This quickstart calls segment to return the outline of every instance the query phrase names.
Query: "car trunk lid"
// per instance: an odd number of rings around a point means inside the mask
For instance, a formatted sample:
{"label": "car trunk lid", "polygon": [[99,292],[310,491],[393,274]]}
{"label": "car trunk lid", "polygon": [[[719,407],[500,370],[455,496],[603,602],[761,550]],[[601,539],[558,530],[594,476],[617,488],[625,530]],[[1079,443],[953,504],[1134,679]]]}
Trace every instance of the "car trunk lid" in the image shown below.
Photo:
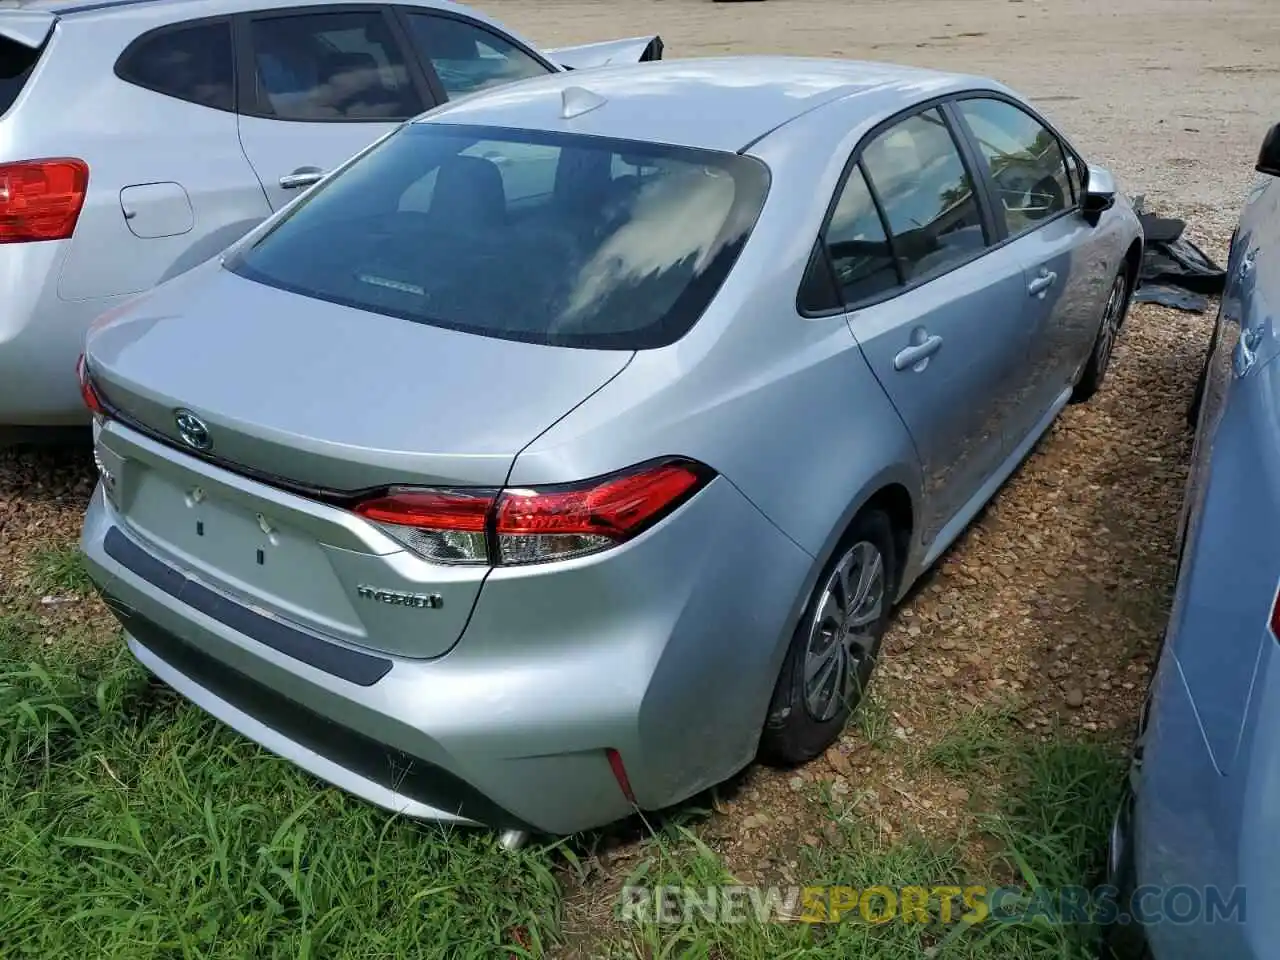
{"label": "car trunk lid", "polygon": [[192,450],[228,465],[318,491],[351,492],[395,484],[501,486],[518,451],[622,370],[630,360],[631,352],[550,347],[449,330],[304,297],[239,277],[211,263],[140,298],[122,312],[98,323],[90,335],[90,364],[103,396],[126,417],[180,447],[185,445],[175,411],[192,411],[208,428],[209,450]]}
{"label": "car trunk lid", "polygon": [[[518,450],[627,366],[631,353],[554,348],[460,333],[300,297],[232,275],[214,263],[157,290],[94,325],[87,356],[96,388],[115,416],[100,430],[97,452],[112,499],[125,530],[182,573],[250,608],[318,635],[409,658],[439,656],[458,641],[488,568],[484,565],[430,563],[349,509],[363,492],[394,485],[501,487]],[[188,410],[202,421],[213,444],[203,452],[183,441],[174,410]]]}

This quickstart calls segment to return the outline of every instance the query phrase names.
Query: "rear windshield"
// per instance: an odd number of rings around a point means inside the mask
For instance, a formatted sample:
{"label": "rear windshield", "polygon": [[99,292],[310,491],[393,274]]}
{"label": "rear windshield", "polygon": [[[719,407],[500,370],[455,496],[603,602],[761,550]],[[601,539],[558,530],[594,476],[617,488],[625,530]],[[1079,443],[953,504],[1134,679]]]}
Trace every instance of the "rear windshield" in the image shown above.
{"label": "rear windshield", "polygon": [[574,135],[422,123],[407,125],[304,201],[256,243],[228,260],[228,268],[245,277],[303,295],[423,323],[501,338],[563,346],[627,350],[651,348],[675,342],[696,322],[728,274],[759,213],[768,185],[768,170],[757,161],[736,155]]}
{"label": "rear windshield", "polygon": [[0,37],[0,116],[8,111],[17,98],[40,56],[41,50],[28,47],[4,37]]}

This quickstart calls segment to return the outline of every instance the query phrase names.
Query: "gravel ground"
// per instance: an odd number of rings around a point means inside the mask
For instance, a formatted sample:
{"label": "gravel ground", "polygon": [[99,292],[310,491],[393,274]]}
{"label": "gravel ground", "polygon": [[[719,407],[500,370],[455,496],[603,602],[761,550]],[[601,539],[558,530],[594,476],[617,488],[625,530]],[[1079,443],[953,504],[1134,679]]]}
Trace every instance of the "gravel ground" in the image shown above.
{"label": "gravel ground", "polygon": [[[1048,738],[1064,731],[1123,740],[1131,731],[1172,590],[1174,542],[1190,443],[1183,416],[1208,336],[1210,318],[1136,305],[1115,354],[1110,380],[1092,403],[1068,410],[1011,482],[901,609],[891,630],[870,706],[826,759],[792,774],[754,768],[721,793],[703,833],[742,878],[792,869],[792,851],[831,830],[822,794],[875,820],[886,838],[913,831],[940,837],[960,836],[979,801],[933,766],[913,762],[951,730],[985,711],[1008,711],[1026,730]],[[991,74],[1034,96],[1087,153],[1114,168],[1127,191],[1146,194],[1152,206],[1190,219],[1193,234],[1219,257],[1224,252],[1258,145],[1280,95],[1280,70],[1265,53],[1280,43],[1280,11],[1271,0],[866,0],[774,0],[761,4],[715,4],[705,0],[635,0],[615,2],[488,0],[479,5],[546,45],[661,31],[671,57],[766,51],[885,59]],[[0,452],[0,609],[28,611],[45,619],[51,640],[74,624],[75,636],[116,643],[116,635],[95,600],[52,606],[43,603],[39,567],[49,552],[74,544],[93,473],[86,452]],[[569,902],[568,931],[598,927],[634,849],[626,843],[610,852],[603,872]]]}
{"label": "gravel ground", "polygon": [[1111,167],[1126,190],[1143,194],[1192,221],[1194,233],[1211,245],[1230,235],[1256,153],[1280,99],[1280,67],[1272,53],[1280,44],[1280,7],[1272,0],[852,0],[770,0],[766,3],[714,3],[709,0],[638,0],[584,3],[579,0],[480,0],[478,6],[548,47],[657,32],[665,38],[667,58],[765,53],[881,60],[992,76],[1028,95],[1093,160]]}

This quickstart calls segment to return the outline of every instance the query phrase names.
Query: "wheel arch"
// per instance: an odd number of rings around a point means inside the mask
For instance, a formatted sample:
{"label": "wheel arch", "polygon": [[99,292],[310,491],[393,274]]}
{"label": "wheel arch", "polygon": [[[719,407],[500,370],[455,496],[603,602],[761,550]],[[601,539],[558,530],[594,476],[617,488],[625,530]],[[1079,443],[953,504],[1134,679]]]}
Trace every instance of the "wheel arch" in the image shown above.
{"label": "wheel arch", "polygon": [[888,468],[869,480],[848,504],[815,557],[791,618],[794,631],[818,579],[859,515],[870,509],[880,509],[888,514],[893,530],[898,555],[895,559],[897,585],[894,597],[896,603],[915,577],[909,575],[918,565],[922,551],[919,546],[920,502],[921,496],[918,472],[903,466]]}
{"label": "wheel arch", "polygon": [[1127,267],[1128,273],[1127,280],[1130,297],[1136,288],[1143,255],[1144,246],[1142,237],[1137,237],[1131,243],[1124,256],[1124,261]]}

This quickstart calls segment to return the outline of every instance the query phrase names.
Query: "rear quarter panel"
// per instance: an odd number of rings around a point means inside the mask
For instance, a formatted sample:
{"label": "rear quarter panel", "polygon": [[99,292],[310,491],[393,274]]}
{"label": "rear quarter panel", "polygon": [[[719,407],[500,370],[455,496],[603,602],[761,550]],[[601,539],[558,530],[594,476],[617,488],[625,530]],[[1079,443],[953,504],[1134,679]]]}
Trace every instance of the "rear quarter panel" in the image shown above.
{"label": "rear quarter panel", "polygon": [[[132,40],[154,27],[185,19],[146,4],[106,15],[82,14],[60,22],[41,74],[30,83],[30,99],[16,112],[8,149],[25,157],[72,156],[84,159],[90,167],[89,193],[57,286],[59,297],[66,301],[96,300],[140,292],[214,256],[271,212],[239,144],[235,114],[183,102],[121,81],[113,72],[117,59]],[[185,192],[191,206],[191,227],[173,236],[140,239],[131,231],[123,213],[121,193],[124,188],[165,183],[177,198]],[[209,15],[209,9],[203,5],[188,16]]]}
{"label": "rear quarter panel", "polygon": [[[685,545],[665,563],[683,570],[697,557],[695,581],[674,583],[664,570],[639,574],[641,580],[669,584],[658,606],[681,614],[664,645],[642,722],[697,731],[702,767],[711,762],[719,773],[739,765],[754,746],[778,670],[811,587],[855,512],[882,487],[898,483],[915,499],[920,488],[918,460],[907,431],[868,367],[842,313],[814,320],[802,317],[796,307],[797,290],[822,219],[847,155],[829,127],[814,139],[786,137],[759,153],[772,169],[772,186],[754,232],[713,305],[685,337],[667,348],[638,352],[626,370],[528,445],[515,459],[508,484],[525,487],[597,476],[653,457],[682,454],[705,462],[722,476],[714,485],[732,486],[744,512],[722,529],[699,527],[696,515],[677,512],[662,525],[679,531]],[[710,662],[736,665],[722,673],[714,691],[690,692],[705,672],[689,666]],[[708,717],[727,730],[725,718],[742,717],[749,741],[706,732]],[[674,796],[687,792],[695,766],[672,764],[673,779],[662,787]],[[487,594],[478,603],[478,616],[485,617]]]}

